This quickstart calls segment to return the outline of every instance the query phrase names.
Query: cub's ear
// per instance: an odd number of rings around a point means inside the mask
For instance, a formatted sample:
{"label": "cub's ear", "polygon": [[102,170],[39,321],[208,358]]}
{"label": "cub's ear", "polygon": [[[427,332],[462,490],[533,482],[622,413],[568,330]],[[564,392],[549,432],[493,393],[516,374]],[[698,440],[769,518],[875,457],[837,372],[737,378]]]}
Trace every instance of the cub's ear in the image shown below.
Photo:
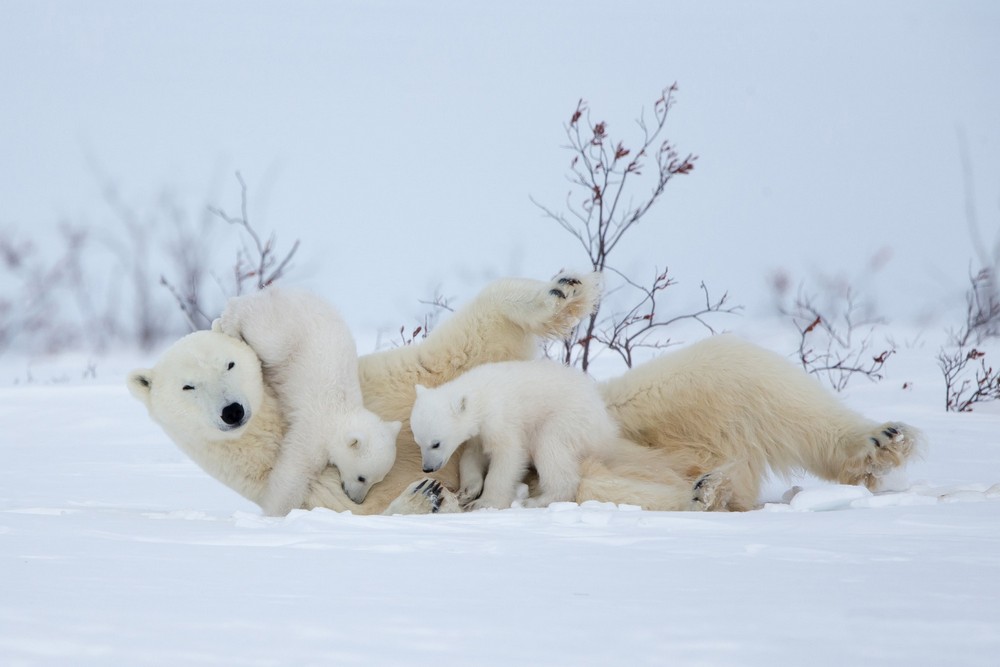
{"label": "cub's ear", "polygon": [[390,432],[393,439],[397,438],[401,429],[402,423],[401,421],[393,421],[387,423]]}
{"label": "cub's ear", "polygon": [[467,407],[467,398],[464,394],[463,396],[454,402],[452,407],[454,412],[457,414],[461,414],[465,412]]}
{"label": "cub's ear", "polygon": [[346,437],[347,439],[347,444],[348,448],[353,449],[360,449],[360,444],[361,438],[359,434],[355,433],[348,433]]}
{"label": "cub's ear", "polygon": [[127,381],[127,385],[130,392],[134,397],[142,402],[149,408],[153,373],[153,369],[137,369],[128,374]]}

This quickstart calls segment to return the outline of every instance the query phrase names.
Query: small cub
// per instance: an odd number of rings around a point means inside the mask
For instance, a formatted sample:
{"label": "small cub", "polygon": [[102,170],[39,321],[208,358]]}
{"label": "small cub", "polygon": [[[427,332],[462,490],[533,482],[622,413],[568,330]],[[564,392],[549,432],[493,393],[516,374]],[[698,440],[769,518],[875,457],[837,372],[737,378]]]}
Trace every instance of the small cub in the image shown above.
{"label": "small cub", "polygon": [[415,440],[421,450],[424,473],[439,470],[462,443],[467,443],[460,460],[461,489],[459,494],[469,509],[510,507],[518,485],[532,463],[538,474],[541,494],[524,502],[525,506],[537,507],[558,501],[574,501],[580,479],[580,462],[584,457],[608,451],[618,439],[618,427],[609,415],[595,383],[586,374],[549,360],[496,362],[477,366],[451,381],[433,389],[418,385],[410,422]]}
{"label": "small cub", "polygon": [[312,481],[330,462],[338,468],[344,491],[353,502],[361,504],[372,486],[384,478],[396,459],[396,441],[401,425],[400,421],[385,422],[364,407],[358,373],[358,362],[355,342],[340,314],[324,300],[307,292],[273,287],[232,299],[212,328],[227,335],[245,340],[260,358],[265,378],[285,408],[289,425],[261,503],[266,514],[280,516],[302,505]]}

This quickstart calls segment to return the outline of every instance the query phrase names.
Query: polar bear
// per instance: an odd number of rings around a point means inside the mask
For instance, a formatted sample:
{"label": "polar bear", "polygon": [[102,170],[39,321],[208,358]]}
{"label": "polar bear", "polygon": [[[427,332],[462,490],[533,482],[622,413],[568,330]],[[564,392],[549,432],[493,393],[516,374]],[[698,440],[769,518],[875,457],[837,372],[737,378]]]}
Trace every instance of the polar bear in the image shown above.
{"label": "polar bear", "polygon": [[266,384],[274,390],[280,404],[284,406],[288,426],[261,504],[267,515],[281,516],[302,505],[310,482],[330,462],[338,468],[344,491],[353,502],[362,503],[372,485],[381,481],[393,466],[396,454],[396,439],[401,426],[401,421],[385,422],[364,407],[359,379],[356,343],[340,313],[324,299],[305,291],[269,286],[262,290],[230,299],[213,329],[248,343],[260,359]]}
{"label": "polar bear", "polygon": [[[329,465],[310,482],[302,508],[321,507],[364,514],[461,511],[452,489],[457,487],[457,464],[449,464],[429,478],[421,474],[420,453],[406,424],[414,401],[416,384],[436,386],[481,363],[535,358],[540,339],[560,339],[594,309],[600,293],[601,275],[594,273],[581,275],[563,274],[550,281],[511,278],[494,281],[418,344],[368,354],[359,358],[359,378],[366,407],[385,421],[404,421],[398,438],[396,462],[383,482],[373,487],[362,504],[355,503],[344,493],[338,468]],[[128,375],[128,388],[181,449],[212,476],[260,506],[266,496],[268,477],[276,462],[288,428],[289,408],[281,403],[274,388],[262,372],[259,356],[246,342],[215,330],[192,333],[172,345],[152,368],[136,369]],[[183,391],[188,384],[213,388],[211,392]],[[284,325],[296,327],[298,315]]]}
{"label": "polar bear", "polygon": [[459,461],[460,501],[468,500],[468,509],[507,508],[515,500],[517,487],[533,463],[541,493],[524,501],[525,507],[542,507],[554,502],[575,500],[580,479],[579,466],[585,457],[607,458],[618,437],[618,427],[609,415],[595,382],[583,372],[548,359],[483,364],[434,389],[416,385],[416,398],[410,420],[413,436],[422,454],[423,472],[433,472],[441,468],[462,444],[466,444]]}
{"label": "polar bear", "polygon": [[[922,443],[919,431],[899,422],[877,423],[847,408],[787,359],[727,335],[714,337],[660,357],[599,384],[599,389],[624,438],[636,447],[607,461],[589,457],[583,461],[576,501],[597,500],[638,505],[651,510],[744,510],[754,507],[766,472],[803,469],[823,479],[878,489],[887,473],[903,467]],[[385,420],[403,420],[394,467],[360,505],[352,502],[343,491],[337,469],[330,465],[312,481],[303,506],[361,513],[421,513],[459,511],[457,462],[454,458],[429,478],[421,476],[422,461],[407,421],[415,399],[415,385],[437,386],[482,363],[535,358],[539,338],[560,339],[592,310],[601,290],[599,274],[564,274],[550,282],[525,279],[504,279],[488,284],[477,297],[451,315],[421,343],[361,356],[358,365],[365,406]],[[153,419],[207,472],[258,504],[285,431],[285,411],[261,375],[256,354],[243,342],[215,332],[202,332],[177,341],[153,368],[131,372],[127,382],[133,394],[146,404]],[[199,403],[183,395],[184,369],[194,369],[219,386],[214,400]],[[225,371],[230,357],[236,368]]]}

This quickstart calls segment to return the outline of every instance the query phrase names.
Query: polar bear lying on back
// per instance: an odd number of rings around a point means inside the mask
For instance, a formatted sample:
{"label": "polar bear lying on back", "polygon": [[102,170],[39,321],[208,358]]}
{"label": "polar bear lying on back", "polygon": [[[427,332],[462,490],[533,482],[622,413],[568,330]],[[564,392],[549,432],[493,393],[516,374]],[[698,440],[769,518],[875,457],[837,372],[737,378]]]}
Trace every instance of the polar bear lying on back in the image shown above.
{"label": "polar bear lying on back", "polygon": [[459,460],[460,487],[459,498],[469,509],[509,507],[515,498],[517,486],[534,463],[541,494],[524,501],[525,507],[542,507],[556,501],[575,501],[580,480],[580,462],[587,456],[609,459],[618,438],[618,427],[608,413],[596,383],[583,372],[546,359],[483,364],[432,390],[418,384],[411,419],[412,434],[422,453],[423,473],[435,472],[447,462],[459,446],[467,442]]}
{"label": "polar bear lying on back", "polygon": [[212,328],[232,337],[244,339],[254,350],[260,359],[265,378],[287,410],[288,429],[260,504],[266,514],[280,516],[303,504],[311,481],[331,462],[339,469],[344,492],[357,504],[363,501],[372,485],[381,481],[392,467],[396,457],[396,439],[401,427],[401,421],[383,422],[377,415],[364,408],[358,373],[356,344],[342,317],[327,301],[307,292],[273,287],[231,299]]}
{"label": "polar bear lying on back", "polygon": [[[716,336],[664,355],[598,384],[605,404],[633,451],[608,461],[586,458],[576,500],[625,503],[653,510],[747,510],[758,504],[761,485],[770,472],[787,473],[803,470],[827,480],[879,489],[886,476],[905,465],[919,449],[920,432],[905,423],[876,421],[847,408],[813,378],[781,356],[730,336]],[[217,332],[202,331],[186,336],[169,348],[152,368],[138,368],[128,375],[128,388],[175,443],[212,476],[259,505],[284,442],[291,407],[277,399],[272,383],[262,376],[258,354],[243,341]],[[444,321],[421,343],[361,356],[358,369],[366,407],[387,420],[408,420],[413,407],[416,384],[436,387],[483,363],[536,358],[539,338],[560,339],[594,308],[601,289],[598,274],[563,274],[550,281],[516,278],[493,281]],[[337,467],[328,465],[311,483],[302,507],[321,507],[363,514],[457,512],[458,460],[452,460],[428,480],[421,475],[422,461],[408,424],[404,421],[392,470],[359,505],[346,497]],[[298,316],[284,326],[299,328]]]}

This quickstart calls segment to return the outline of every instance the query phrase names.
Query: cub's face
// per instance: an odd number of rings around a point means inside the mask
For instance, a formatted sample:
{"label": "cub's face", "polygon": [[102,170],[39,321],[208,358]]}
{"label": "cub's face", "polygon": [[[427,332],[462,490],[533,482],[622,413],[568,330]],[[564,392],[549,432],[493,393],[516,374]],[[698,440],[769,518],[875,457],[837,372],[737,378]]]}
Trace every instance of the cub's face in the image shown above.
{"label": "cub's face", "polygon": [[167,350],[153,369],[137,369],[128,376],[128,385],[132,394],[146,405],[152,418],[178,443],[193,446],[204,442],[238,438],[261,405],[263,397],[263,382],[259,359],[250,347],[241,341],[217,332],[199,331],[184,337]]}
{"label": "cub's face", "polygon": [[437,471],[448,461],[457,448],[473,435],[467,424],[468,418],[465,398],[453,401],[447,397],[439,389],[429,389],[417,384],[416,389],[416,398],[411,415],[411,427],[416,443],[420,448],[422,456],[422,470],[426,473]]}
{"label": "cub's face", "polygon": [[353,431],[348,433],[346,444],[331,451],[331,462],[339,468],[343,490],[353,502],[360,504],[364,501],[372,486],[382,481],[391,469],[396,459],[396,442],[401,426],[399,421],[383,422],[372,414],[367,424],[355,426]]}

